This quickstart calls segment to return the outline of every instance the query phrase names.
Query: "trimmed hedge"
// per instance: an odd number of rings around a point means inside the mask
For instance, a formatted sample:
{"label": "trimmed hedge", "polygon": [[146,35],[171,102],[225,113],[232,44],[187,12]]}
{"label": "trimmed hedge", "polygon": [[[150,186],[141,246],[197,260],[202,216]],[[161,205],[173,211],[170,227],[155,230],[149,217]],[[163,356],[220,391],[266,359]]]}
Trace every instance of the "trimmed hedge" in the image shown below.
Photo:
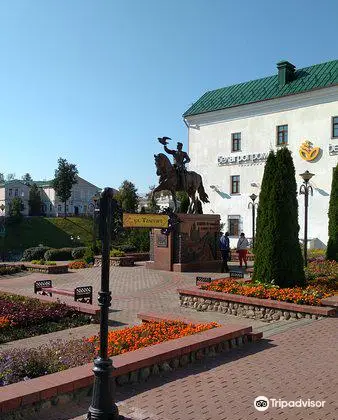
{"label": "trimmed hedge", "polygon": [[125,244],[121,245],[118,245],[114,247],[116,249],[125,253],[137,252],[137,248],[131,244]]}
{"label": "trimmed hedge", "polygon": [[72,258],[76,260],[79,259],[83,258],[86,252],[87,248],[88,247],[77,247],[73,249],[71,255],[72,253]]}
{"label": "trimmed hedge", "polygon": [[40,246],[38,247],[34,247],[28,248],[24,251],[22,259],[22,261],[26,261],[39,260],[43,259],[46,252],[52,248],[45,246]]}
{"label": "trimmed hedge", "polygon": [[125,252],[122,251],[117,249],[112,249],[110,252],[110,257],[121,257],[125,256]]}
{"label": "trimmed hedge", "polygon": [[73,248],[62,248],[58,249],[49,249],[44,255],[44,259],[48,261],[66,261],[71,260],[73,259],[72,254]]}
{"label": "trimmed hedge", "polygon": [[1,266],[0,267],[0,275],[8,275],[15,274],[23,270],[21,266],[9,266],[3,265]]}

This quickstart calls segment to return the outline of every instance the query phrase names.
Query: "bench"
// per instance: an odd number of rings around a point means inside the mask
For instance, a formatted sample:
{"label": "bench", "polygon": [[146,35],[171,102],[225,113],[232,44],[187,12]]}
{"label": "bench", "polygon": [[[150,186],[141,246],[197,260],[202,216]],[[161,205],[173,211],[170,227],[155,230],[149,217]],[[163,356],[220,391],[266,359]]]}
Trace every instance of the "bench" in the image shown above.
{"label": "bench", "polygon": [[68,296],[73,296],[75,301],[85,303],[92,304],[92,300],[93,290],[92,286],[82,286],[78,287],[73,290],[68,290],[56,288],[52,286],[52,280],[39,280],[34,283],[34,294],[49,295],[51,298],[53,293],[56,294]]}
{"label": "bench", "polygon": [[229,274],[230,277],[233,278],[244,278],[244,273],[242,272],[234,271],[230,271]]}
{"label": "bench", "polygon": [[197,276],[196,279],[196,285],[198,285],[198,283],[211,283],[212,280],[211,277],[201,277]]}

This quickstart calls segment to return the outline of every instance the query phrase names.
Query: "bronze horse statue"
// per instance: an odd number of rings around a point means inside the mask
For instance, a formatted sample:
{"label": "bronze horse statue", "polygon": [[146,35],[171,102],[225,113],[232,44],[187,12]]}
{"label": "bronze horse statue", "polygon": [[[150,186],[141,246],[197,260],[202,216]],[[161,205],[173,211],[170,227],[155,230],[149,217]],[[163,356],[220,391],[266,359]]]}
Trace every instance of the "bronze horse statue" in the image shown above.
{"label": "bronze horse statue", "polygon": [[[181,176],[185,180],[180,179],[180,175],[176,169],[171,163],[167,156],[162,153],[155,155],[155,164],[157,169],[156,173],[160,177],[158,186],[153,190],[152,195],[153,199],[155,193],[160,191],[167,190],[171,192],[174,204],[173,212],[177,211],[176,191],[184,191],[188,194],[190,203],[187,213],[203,214],[201,200],[204,204],[209,202],[208,197],[204,189],[201,175],[193,171],[185,171]],[[200,199],[199,200],[196,195],[197,191]]]}

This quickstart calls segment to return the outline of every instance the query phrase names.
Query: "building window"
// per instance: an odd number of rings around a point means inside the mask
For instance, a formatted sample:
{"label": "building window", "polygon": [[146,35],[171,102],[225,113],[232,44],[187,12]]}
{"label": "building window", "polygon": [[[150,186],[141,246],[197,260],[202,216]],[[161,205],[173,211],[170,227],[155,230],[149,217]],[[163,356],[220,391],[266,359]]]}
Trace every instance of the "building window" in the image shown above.
{"label": "building window", "polygon": [[61,205],[58,205],[58,212],[61,212],[62,210]]}
{"label": "building window", "polygon": [[240,216],[228,216],[228,227],[229,235],[232,236],[238,237],[239,236],[240,226]]}
{"label": "building window", "polygon": [[336,117],[332,117],[332,138],[338,138],[338,116],[334,116]]}
{"label": "building window", "polygon": [[277,146],[280,146],[288,144],[288,125],[279,125],[281,126],[277,126]]}
{"label": "building window", "polygon": [[12,189],[9,189],[8,194],[10,198],[12,195]]}
{"label": "building window", "polygon": [[15,192],[14,194],[16,198],[18,195],[18,190],[16,187]]}
{"label": "building window", "polygon": [[49,207],[49,211],[52,212],[52,204],[50,204]]}
{"label": "building window", "polygon": [[236,152],[241,150],[241,133],[232,133],[232,152]]}
{"label": "building window", "polygon": [[239,194],[240,192],[240,176],[238,175],[234,176],[231,176],[231,194]]}

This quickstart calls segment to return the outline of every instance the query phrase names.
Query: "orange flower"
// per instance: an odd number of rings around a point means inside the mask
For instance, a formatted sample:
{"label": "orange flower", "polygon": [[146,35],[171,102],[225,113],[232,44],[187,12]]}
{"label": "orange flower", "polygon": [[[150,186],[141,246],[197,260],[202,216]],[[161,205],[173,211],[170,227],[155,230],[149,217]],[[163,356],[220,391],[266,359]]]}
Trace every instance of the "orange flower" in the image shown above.
{"label": "orange flower", "polygon": [[[220,326],[220,325],[214,322],[206,324],[186,324],[180,321],[162,321],[160,322],[150,322],[139,325],[133,327],[129,327],[119,330],[110,331],[108,334],[108,352],[109,356],[113,356],[166,341],[186,336]],[[99,350],[99,336],[93,336],[85,340],[95,344],[97,350]]]}

